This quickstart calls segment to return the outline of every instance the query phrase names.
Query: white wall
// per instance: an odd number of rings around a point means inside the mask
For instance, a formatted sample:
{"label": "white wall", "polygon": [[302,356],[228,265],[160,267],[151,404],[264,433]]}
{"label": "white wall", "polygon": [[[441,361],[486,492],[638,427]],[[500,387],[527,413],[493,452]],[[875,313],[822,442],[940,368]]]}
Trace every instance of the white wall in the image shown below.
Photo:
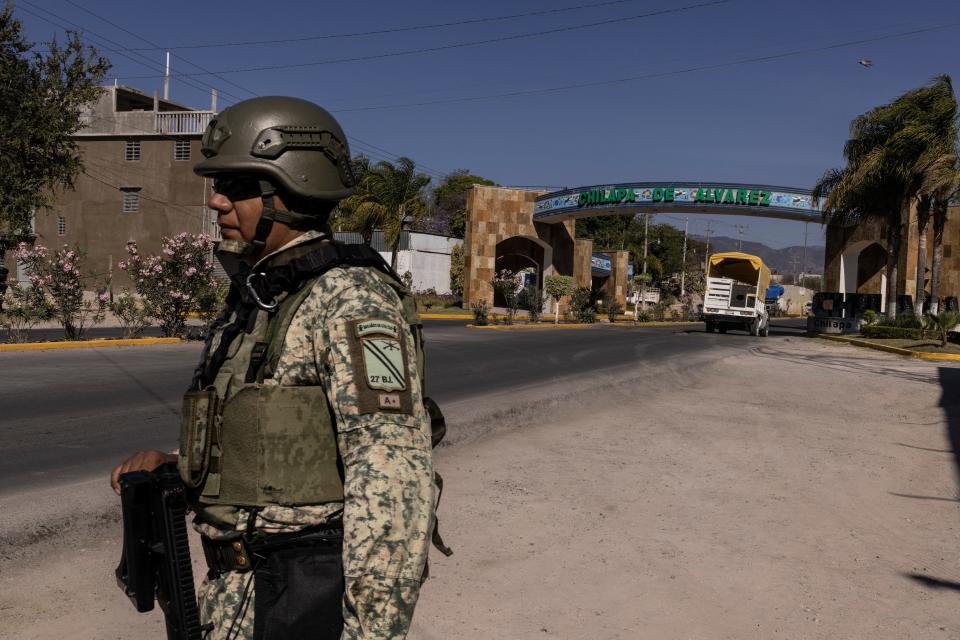
{"label": "white wall", "polygon": [[[439,294],[451,294],[449,278],[450,254],[455,245],[460,244],[463,240],[438,235],[419,233],[410,233],[410,249],[399,251],[397,258],[397,271],[400,275],[409,270],[413,276],[413,291],[422,291],[432,288]],[[391,257],[391,251],[380,253],[389,264]]]}

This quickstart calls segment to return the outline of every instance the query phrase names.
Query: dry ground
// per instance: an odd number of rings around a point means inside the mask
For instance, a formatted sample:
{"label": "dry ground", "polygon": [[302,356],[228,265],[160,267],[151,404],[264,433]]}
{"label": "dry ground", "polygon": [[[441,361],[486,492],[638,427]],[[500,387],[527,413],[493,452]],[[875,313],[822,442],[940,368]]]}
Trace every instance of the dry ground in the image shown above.
{"label": "dry ground", "polygon": [[[794,338],[762,341],[752,351],[720,360],[692,372],[671,366],[651,373],[638,364],[637,378],[569,402],[542,405],[518,428],[500,428],[440,450],[436,456],[447,486],[441,507],[442,531],[455,556],[432,554],[432,577],[424,587],[411,636],[413,640],[566,638],[583,640],[769,638],[960,639],[960,552],[957,545],[960,514],[949,423],[959,430],[957,408],[941,408],[942,380],[952,384],[960,370],[830,343]],[[157,616],[137,615],[112,583],[111,572],[118,556],[116,525],[90,529],[95,535],[0,564],[0,638],[162,638]]]}

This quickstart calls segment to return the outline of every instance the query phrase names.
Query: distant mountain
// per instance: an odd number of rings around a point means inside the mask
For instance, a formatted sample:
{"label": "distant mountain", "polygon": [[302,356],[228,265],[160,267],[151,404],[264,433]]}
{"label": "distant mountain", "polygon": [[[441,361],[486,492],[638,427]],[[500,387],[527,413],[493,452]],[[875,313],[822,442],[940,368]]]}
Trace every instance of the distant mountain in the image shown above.
{"label": "distant mountain", "polygon": [[[744,240],[740,251],[759,256],[775,273],[793,273],[798,270],[811,274],[823,274],[825,247],[807,245],[806,250],[806,261],[803,265],[804,246],[792,246],[779,249],[774,249],[764,244]],[[729,237],[718,236],[710,238],[710,253],[733,251],[738,251],[738,239]],[[706,237],[697,237],[698,240],[705,242]]]}

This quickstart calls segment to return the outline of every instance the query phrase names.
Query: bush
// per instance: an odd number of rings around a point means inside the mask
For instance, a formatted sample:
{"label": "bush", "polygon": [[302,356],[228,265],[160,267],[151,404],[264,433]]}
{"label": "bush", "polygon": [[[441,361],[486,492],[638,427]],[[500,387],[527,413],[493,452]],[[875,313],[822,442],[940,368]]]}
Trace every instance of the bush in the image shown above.
{"label": "bush", "polygon": [[129,259],[117,265],[128,272],[133,280],[138,294],[144,302],[151,317],[155,318],[165,336],[184,336],[187,315],[192,312],[203,314],[209,313],[210,307],[218,304],[217,292],[219,285],[213,277],[213,265],[210,258],[213,243],[206,234],[193,235],[183,232],[172,238],[163,238],[161,255],[144,257],[140,255],[136,243],[132,242],[127,245]]}
{"label": "bush", "polygon": [[538,323],[543,311],[544,303],[543,294],[535,284],[526,286],[520,293],[520,306],[528,311],[530,323]]}
{"label": "bush", "polygon": [[[41,245],[30,246],[22,242],[14,253],[15,257],[24,264],[33,288],[44,301],[42,305],[49,308],[51,317],[59,322],[63,328],[66,340],[80,340],[88,324],[97,324],[103,320],[108,299],[106,292],[100,291],[93,301],[84,298],[84,278],[81,272],[81,264],[85,254],[78,248],[71,249],[65,244],[62,249],[51,254],[47,248]],[[35,297],[34,303],[40,304]]]}
{"label": "bush", "polygon": [[610,323],[614,323],[616,320],[616,316],[623,312],[623,306],[613,297],[608,295],[603,298],[603,305]]}
{"label": "bush", "polygon": [[636,322],[644,323],[652,321],[651,315],[648,311],[644,310],[639,310],[635,317]]}
{"label": "bush", "polygon": [[38,323],[52,319],[54,311],[40,290],[33,287],[23,287],[14,283],[9,286],[0,311],[0,326],[7,330],[9,342],[27,342],[30,337],[29,332]]}
{"label": "bush", "polygon": [[489,324],[488,315],[488,308],[486,300],[482,300],[478,303],[475,303],[470,306],[474,316],[474,324],[478,326],[485,326]]}
{"label": "bush", "polygon": [[862,316],[862,320],[865,325],[872,325],[876,323],[878,318],[878,314],[872,309],[867,309]]}
{"label": "bush", "polygon": [[150,324],[150,312],[146,305],[128,290],[124,289],[120,295],[115,297],[113,301],[108,303],[108,307],[117,319],[124,331],[124,338],[138,338]]}
{"label": "bush", "polygon": [[571,295],[570,306],[571,312],[578,323],[594,323],[596,320],[596,310],[593,305],[593,291],[588,287],[580,287],[575,289]]}
{"label": "bush", "polygon": [[505,323],[512,324],[515,315],[519,307],[520,300],[519,293],[517,289],[519,282],[519,275],[508,269],[501,269],[494,277],[491,282],[495,292],[500,294],[504,301],[507,312]]}
{"label": "bush", "polygon": [[419,310],[427,310],[435,308],[439,308],[443,309],[460,306],[461,301],[457,296],[450,294],[437,294],[433,288],[417,293],[414,296]]}
{"label": "bush", "polygon": [[867,338],[890,339],[921,339],[921,330],[917,328],[900,327],[876,324],[876,325],[861,326],[861,335]]}
{"label": "bush", "polygon": [[668,304],[661,300],[660,302],[656,303],[653,307],[652,313],[653,317],[656,321],[664,321],[668,308]]}

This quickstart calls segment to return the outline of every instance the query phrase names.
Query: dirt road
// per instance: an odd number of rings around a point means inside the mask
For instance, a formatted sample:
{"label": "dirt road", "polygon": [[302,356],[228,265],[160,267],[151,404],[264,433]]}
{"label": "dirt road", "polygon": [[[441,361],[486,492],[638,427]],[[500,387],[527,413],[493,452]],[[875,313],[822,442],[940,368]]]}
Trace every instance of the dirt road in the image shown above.
{"label": "dirt road", "polygon": [[[871,638],[960,639],[960,549],[960,518],[954,450],[960,425],[960,403],[941,407],[943,391],[960,397],[960,369],[907,360],[835,344],[797,338],[763,341],[751,352],[712,361],[692,371],[676,365],[648,372],[639,364],[635,376],[595,391],[542,404],[517,428],[495,429],[476,439],[464,438],[436,455],[447,486],[441,507],[442,531],[456,554],[448,559],[435,552],[411,635],[414,640],[563,638],[568,639]],[[108,578],[117,557],[116,526],[102,528],[98,539],[5,563],[0,569],[0,638],[158,638],[163,636],[158,616],[137,616]]]}

